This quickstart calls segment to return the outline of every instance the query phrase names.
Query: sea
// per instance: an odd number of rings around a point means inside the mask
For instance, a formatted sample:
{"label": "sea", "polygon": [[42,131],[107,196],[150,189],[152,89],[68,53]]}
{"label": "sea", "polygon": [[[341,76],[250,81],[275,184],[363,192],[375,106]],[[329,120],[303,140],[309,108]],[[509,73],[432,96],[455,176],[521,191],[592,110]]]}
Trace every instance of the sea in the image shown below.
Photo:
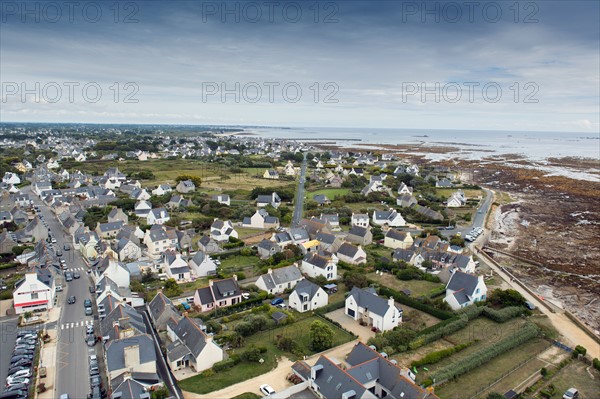
{"label": "sea", "polygon": [[[600,133],[519,131],[473,130],[448,130],[353,128],[307,127],[300,128],[254,127],[245,129],[246,133],[265,138],[276,139],[298,140],[307,143],[329,142],[343,148],[357,148],[376,149],[386,144],[413,144],[427,146],[456,147],[458,151],[453,151],[441,154],[428,152],[408,151],[406,153],[420,154],[431,160],[456,159],[476,160],[488,157],[502,158],[506,154],[508,163],[516,155],[533,163],[532,167],[546,171],[550,175],[560,175],[588,181],[600,181]],[[547,158],[563,158],[564,157],[584,158],[598,161],[598,168],[583,170],[548,165]]]}

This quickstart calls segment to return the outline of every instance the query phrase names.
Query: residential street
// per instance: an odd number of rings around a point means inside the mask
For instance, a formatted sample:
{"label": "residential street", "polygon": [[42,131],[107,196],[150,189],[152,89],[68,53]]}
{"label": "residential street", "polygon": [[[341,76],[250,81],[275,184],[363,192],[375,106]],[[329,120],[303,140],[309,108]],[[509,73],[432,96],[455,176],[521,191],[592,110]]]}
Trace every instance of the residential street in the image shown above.
{"label": "residential street", "polygon": [[[29,186],[23,189],[24,193],[29,194],[35,205],[39,206],[50,230],[56,239],[55,249],[60,249],[69,269],[77,269],[82,277],[67,283],[62,274],[57,273],[57,285],[59,281],[63,286],[63,291],[58,294],[57,304],[62,310],[56,327],[58,340],[56,366],[55,397],[59,397],[63,393],[68,393],[70,398],[86,398],[90,391],[89,385],[88,356],[95,353],[95,348],[88,347],[84,341],[85,335],[85,325],[94,322],[92,316],[85,316],[83,302],[85,298],[92,298],[88,288],[92,283],[86,272],[87,268],[79,252],[74,249],[70,236],[65,234],[57,218],[43,202],[31,190]],[[76,304],[66,304],[67,298],[72,295],[76,297]],[[68,244],[72,249],[68,251],[64,250],[64,244]]]}

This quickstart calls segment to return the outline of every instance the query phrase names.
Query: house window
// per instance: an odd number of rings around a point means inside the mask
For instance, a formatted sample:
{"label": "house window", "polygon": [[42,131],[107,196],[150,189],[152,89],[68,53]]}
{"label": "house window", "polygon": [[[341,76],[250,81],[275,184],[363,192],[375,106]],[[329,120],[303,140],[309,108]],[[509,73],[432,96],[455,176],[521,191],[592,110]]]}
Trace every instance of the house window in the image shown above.
{"label": "house window", "polygon": [[31,293],[31,297],[32,301],[34,299],[38,299],[38,294],[37,292],[35,293]]}
{"label": "house window", "polygon": [[219,306],[226,306],[227,302],[228,301],[224,300],[219,302]]}

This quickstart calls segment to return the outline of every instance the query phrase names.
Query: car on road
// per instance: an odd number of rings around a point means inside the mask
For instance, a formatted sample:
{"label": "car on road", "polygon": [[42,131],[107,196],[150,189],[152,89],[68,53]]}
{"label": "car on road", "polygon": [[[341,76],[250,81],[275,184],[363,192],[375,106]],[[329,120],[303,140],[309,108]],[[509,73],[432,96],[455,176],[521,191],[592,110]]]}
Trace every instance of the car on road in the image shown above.
{"label": "car on road", "polygon": [[69,398],[68,394],[64,393],[60,395],[60,399],[69,399]]}
{"label": "car on road", "polygon": [[579,398],[579,394],[577,389],[573,388],[569,388],[562,397],[564,399],[577,399]]}
{"label": "car on road", "polygon": [[68,299],[68,304],[74,304],[76,301],[76,297],[74,296],[70,296]]}
{"label": "car on road", "polygon": [[51,241],[53,244],[57,243],[57,240],[53,237],[52,236]]}
{"label": "car on road", "polygon": [[92,388],[97,387],[101,387],[101,380],[99,376],[94,376],[90,378],[90,385]]}
{"label": "car on road", "polygon": [[92,308],[90,307],[85,307],[85,315],[87,316],[91,316],[93,313]]}
{"label": "car on road", "polygon": [[59,258],[60,257],[63,255],[62,251],[58,250],[57,249],[56,254]]}
{"label": "car on road", "polygon": [[282,298],[276,298],[271,301],[271,305],[276,306],[280,304],[284,303],[284,299]]}
{"label": "car on road", "polygon": [[73,277],[75,279],[79,279],[81,277],[79,272],[74,272]]}
{"label": "car on road", "polygon": [[87,334],[85,340],[86,344],[90,347],[92,347],[95,345],[96,341],[96,337],[92,334]]}
{"label": "car on road", "polygon": [[[86,335],[90,335],[91,333],[93,336],[94,330],[94,326],[92,325],[87,325],[86,328]],[[93,358],[90,356],[90,364],[97,362],[95,355],[91,355],[95,358],[91,359]]]}
{"label": "car on road", "polygon": [[28,396],[28,391],[26,390],[10,390],[4,392],[0,394],[0,399],[26,399]]}
{"label": "car on road", "polygon": [[73,280],[73,275],[70,271],[66,271],[68,272],[65,272],[65,279],[68,283],[69,282]]}
{"label": "car on road", "polygon": [[95,288],[93,286],[89,286],[89,292],[93,294],[94,292],[95,294]]}
{"label": "car on road", "polygon": [[268,396],[272,395],[276,393],[274,389],[269,385],[268,384],[265,384],[261,385],[260,388],[259,388],[261,392],[262,393],[266,396]]}
{"label": "car on road", "polygon": [[70,248],[69,244],[65,244],[64,243],[63,248],[65,251],[69,251],[70,249]]}
{"label": "car on road", "polygon": [[91,299],[87,298],[86,298],[83,303],[84,307],[91,307],[92,305]]}

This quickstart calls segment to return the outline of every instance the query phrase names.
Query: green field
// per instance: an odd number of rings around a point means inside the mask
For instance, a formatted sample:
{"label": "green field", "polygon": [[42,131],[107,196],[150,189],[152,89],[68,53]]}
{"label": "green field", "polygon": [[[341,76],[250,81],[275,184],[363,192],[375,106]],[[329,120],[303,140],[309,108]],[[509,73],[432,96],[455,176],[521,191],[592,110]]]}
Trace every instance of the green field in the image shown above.
{"label": "green field", "polygon": [[443,284],[431,282],[423,280],[412,280],[404,281],[397,279],[394,275],[387,273],[380,275],[373,273],[367,274],[367,278],[380,284],[398,291],[407,290],[411,291],[411,297],[417,298],[423,296],[428,296],[433,291],[443,286]]}
{"label": "green field", "polygon": [[314,195],[326,195],[328,199],[332,201],[335,200],[336,195],[337,196],[343,196],[349,193],[350,193],[351,190],[347,188],[324,188],[326,189],[322,189],[315,191],[306,193],[306,198],[312,200]]}
{"label": "green field", "polygon": [[[550,399],[561,399],[563,394],[572,387],[579,389],[580,399],[597,398],[600,391],[600,372],[597,371],[580,361],[574,361],[561,370],[555,375],[551,377],[547,383],[543,385],[542,390],[547,390],[550,384],[554,386],[554,392]],[[532,397],[539,398],[543,398],[539,394]]]}

